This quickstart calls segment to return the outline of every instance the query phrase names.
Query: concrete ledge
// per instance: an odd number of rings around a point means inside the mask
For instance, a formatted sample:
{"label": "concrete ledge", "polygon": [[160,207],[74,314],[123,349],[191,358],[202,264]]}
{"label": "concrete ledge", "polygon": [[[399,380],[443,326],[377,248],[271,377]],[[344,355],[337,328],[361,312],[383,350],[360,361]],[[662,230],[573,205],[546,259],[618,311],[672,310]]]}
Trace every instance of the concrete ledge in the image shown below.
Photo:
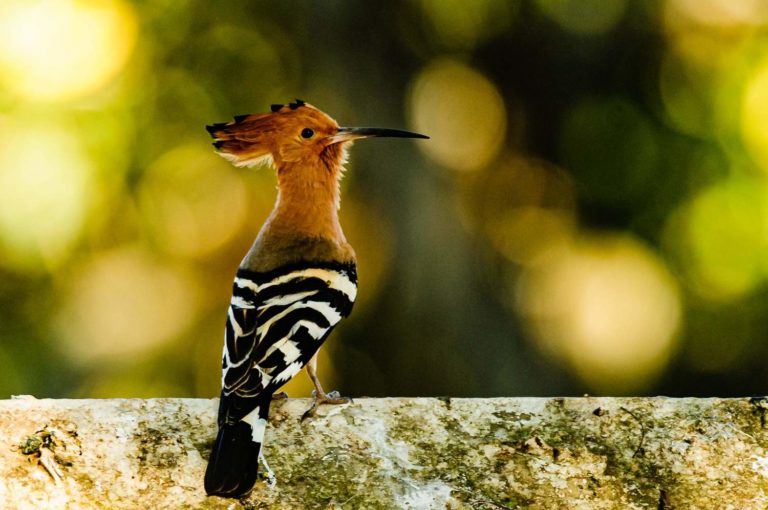
{"label": "concrete ledge", "polygon": [[248,500],[238,502],[204,495],[201,481],[215,430],[216,400],[188,399],[41,400],[24,398],[0,401],[0,507],[5,509],[78,508],[134,509],[139,508],[367,508],[692,509],[768,509],[768,429],[766,423],[767,402],[761,399],[581,398],[511,398],[477,399],[419,398],[357,399],[350,405],[324,407],[318,417],[301,424],[299,418],[309,401],[300,398],[274,402],[264,451],[279,481],[274,489],[261,482]]}

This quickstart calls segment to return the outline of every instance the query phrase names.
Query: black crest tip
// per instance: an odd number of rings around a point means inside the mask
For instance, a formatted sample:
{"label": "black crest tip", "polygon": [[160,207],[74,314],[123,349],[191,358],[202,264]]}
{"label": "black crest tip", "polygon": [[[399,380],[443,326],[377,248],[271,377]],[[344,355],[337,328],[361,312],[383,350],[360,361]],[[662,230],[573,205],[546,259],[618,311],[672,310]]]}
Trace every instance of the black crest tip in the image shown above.
{"label": "black crest tip", "polygon": [[221,147],[223,146],[224,142],[225,141],[220,140],[212,143],[212,144],[217,150],[222,148]]}
{"label": "black crest tip", "polygon": [[294,102],[289,104],[289,109],[294,110],[306,104],[303,100],[297,98]]}
{"label": "black crest tip", "polygon": [[278,111],[283,108],[284,105],[282,104],[272,104],[270,107],[270,108],[273,113]]}
{"label": "black crest tip", "polygon": [[235,122],[236,123],[240,123],[250,116],[250,114],[245,114],[241,115],[236,115],[233,117]]}
{"label": "black crest tip", "polygon": [[217,123],[210,125],[206,125],[206,130],[210,133],[208,134],[214,135],[214,133],[223,129],[226,127],[226,123]]}

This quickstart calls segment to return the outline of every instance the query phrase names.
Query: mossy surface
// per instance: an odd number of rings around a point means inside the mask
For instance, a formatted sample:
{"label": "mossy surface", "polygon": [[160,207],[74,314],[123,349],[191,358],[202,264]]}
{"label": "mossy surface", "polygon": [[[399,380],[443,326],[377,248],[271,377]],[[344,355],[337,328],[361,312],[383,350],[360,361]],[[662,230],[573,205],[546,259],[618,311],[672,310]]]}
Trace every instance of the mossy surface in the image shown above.
{"label": "mossy surface", "polygon": [[[582,398],[556,399],[356,399],[354,404],[323,407],[318,417],[303,422],[299,419],[309,401],[293,399],[273,403],[264,452],[279,482],[273,489],[260,481],[249,498],[238,502],[204,495],[202,477],[215,430],[216,401],[188,399],[74,401],[62,400],[0,400],[0,497],[18,495],[9,508],[35,508],[55,504],[93,508],[144,508],[235,509],[239,508],[376,509],[486,509],[510,508],[539,509],[754,509],[768,508],[768,463],[765,400],[759,399]],[[63,476],[57,483],[41,466],[27,460],[44,444],[43,436],[56,439],[53,458]]]}

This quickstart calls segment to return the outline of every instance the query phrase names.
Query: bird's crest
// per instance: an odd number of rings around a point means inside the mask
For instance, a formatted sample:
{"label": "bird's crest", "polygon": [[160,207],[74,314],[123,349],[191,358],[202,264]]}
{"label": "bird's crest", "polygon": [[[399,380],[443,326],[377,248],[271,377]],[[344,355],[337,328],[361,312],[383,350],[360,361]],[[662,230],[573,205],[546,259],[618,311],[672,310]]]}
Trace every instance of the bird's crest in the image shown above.
{"label": "bird's crest", "polygon": [[339,126],[332,118],[313,106],[299,99],[287,105],[279,104],[271,105],[270,112],[254,114],[236,115],[233,122],[212,124],[205,127],[214,139],[213,145],[220,155],[238,167],[251,166],[266,162],[295,160],[308,151],[315,133],[328,135],[335,134]]}

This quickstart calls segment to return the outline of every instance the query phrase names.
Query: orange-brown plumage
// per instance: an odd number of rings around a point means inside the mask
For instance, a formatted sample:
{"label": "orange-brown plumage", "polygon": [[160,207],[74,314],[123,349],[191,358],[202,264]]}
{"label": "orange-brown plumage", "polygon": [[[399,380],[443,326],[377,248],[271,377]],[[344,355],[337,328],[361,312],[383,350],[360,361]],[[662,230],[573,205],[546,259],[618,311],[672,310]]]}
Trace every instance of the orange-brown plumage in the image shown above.
{"label": "orange-brown plumage", "polygon": [[[287,106],[273,105],[273,112],[239,116],[232,122],[208,126],[208,130],[215,139],[214,145],[221,155],[237,166],[253,166],[271,159],[278,169],[285,163],[314,160],[325,156],[321,153],[328,145],[327,137],[335,135],[339,128],[335,120],[311,105],[298,101]],[[306,128],[314,129],[315,136],[308,138],[301,138],[301,131]]]}
{"label": "orange-brown plumage", "polygon": [[340,199],[339,185],[346,159],[346,149],[354,139],[372,136],[426,137],[408,132],[373,128],[340,128],[335,120],[312,105],[297,100],[289,105],[272,105],[272,112],[237,116],[233,122],[207,126],[219,154],[237,166],[252,166],[262,163],[270,163],[277,169],[278,197],[274,208],[240,267],[262,272],[287,264],[300,261],[339,262],[355,262],[354,249],[347,243],[338,218]]}
{"label": "orange-brown plumage", "polygon": [[[260,163],[270,163],[277,168],[278,194],[275,206],[241,266],[254,271],[267,271],[284,264],[305,260],[354,262],[354,251],[345,238],[338,219],[338,210],[340,202],[339,184],[346,155],[343,141],[334,141],[340,127],[334,119],[312,106],[299,101],[288,106],[273,107],[274,112],[243,116],[231,123],[211,126],[209,130],[215,139],[214,145],[220,154],[237,166],[253,166]],[[301,135],[311,128],[313,136],[306,138]]]}

